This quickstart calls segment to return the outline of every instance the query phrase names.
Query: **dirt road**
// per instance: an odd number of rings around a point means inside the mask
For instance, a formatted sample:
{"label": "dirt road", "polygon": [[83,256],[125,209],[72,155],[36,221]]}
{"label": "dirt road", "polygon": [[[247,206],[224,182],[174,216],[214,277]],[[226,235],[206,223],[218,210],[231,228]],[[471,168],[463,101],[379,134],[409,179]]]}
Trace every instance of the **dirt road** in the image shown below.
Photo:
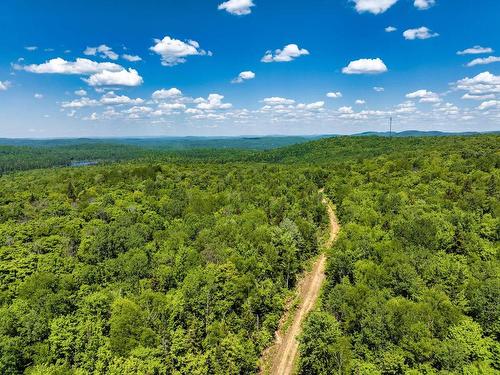
{"label": "dirt road", "polygon": [[[270,349],[271,363],[269,375],[285,375],[292,374],[298,353],[298,337],[301,331],[301,326],[304,319],[314,306],[319,296],[322,284],[325,278],[325,268],[326,258],[323,252],[314,264],[311,271],[306,274],[299,285],[299,294],[300,302],[294,314],[292,323],[284,335],[281,328],[276,334],[277,338],[274,347]],[[324,246],[327,248],[332,246],[340,229],[334,210],[332,203],[323,195],[322,203],[325,204],[329,218],[329,237]],[[323,189],[319,192],[323,194]]]}

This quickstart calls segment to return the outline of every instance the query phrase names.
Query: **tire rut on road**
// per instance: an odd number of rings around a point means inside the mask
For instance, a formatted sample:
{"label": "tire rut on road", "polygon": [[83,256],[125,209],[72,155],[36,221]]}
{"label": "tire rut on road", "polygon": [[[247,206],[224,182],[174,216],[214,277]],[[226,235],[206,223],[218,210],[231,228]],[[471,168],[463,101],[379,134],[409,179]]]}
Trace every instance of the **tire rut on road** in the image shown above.
{"label": "tire rut on road", "polygon": [[[298,336],[300,335],[302,324],[306,316],[314,307],[319,297],[322,285],[325,279],[326,256],[323,252],[318,258],[313,265],[312,270],[305,275],[299,285],[298,290],[300,301],[299,305],[294,313],[293,320],[286,333],[282,334],[283,326],[276,333],[276,341],[273,347],[268,350],[271,356],[270,363],[271,361],[269,375],[287,375],[292,374],[298,354]],[[330,201],[324,194],[323,189],[318,192],[323,195],[322,202],[326,207],[329,219],[329,236],[324,246],[326,248],[332,247],[340,229],[333,205]],[[265,370],[260,373],[265,374]]]}

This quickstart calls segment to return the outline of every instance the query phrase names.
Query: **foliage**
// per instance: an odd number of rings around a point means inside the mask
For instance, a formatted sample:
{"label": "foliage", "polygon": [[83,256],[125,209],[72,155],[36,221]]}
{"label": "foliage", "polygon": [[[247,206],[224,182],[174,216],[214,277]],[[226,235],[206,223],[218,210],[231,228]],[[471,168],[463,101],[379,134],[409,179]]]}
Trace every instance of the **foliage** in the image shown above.
{"label": "foliage", "polygon": [[190,165],[123,163],[109,165],[26,172],[2,177],[0,181],[0,373],[61,373],[162,374],[254,373],[261,350],[271,342],[282,311],[287,291],[293,287],[305,261],[317,253],[316,230],[325,221],[316,185],[300,169],[256,164]]}
{"label": "foliage", "polygon": [[[0,374],[255,374],[261,351],[272,342],[287,296],[307,260],[318,253],[317,232],[328,223],[317,189],[323,187],[335,205],[343,228],[335,247],[328,251],[327,280],[318,312],[311,314],[305,323],[300,346],[300,372],[306,374],[492,374],[500,371],[500,268],[499,257],[500,209],[499,136],[419,138],[337,137],[266,151],[193,149],[175,153],[126,145],[87,145],[1,146],[0,165],[5,174],[0,177]],[[93,166],[10,172],[18,170],[61,166],[83,160],[103,162]]]}
{"label": "foliage", "polygon": [[[498,137],[473,137],[407,141],[416,147],[412,150],[399,150],[372,158],[337,164],[326,183],[326,191],[335,203],[343,229],[335,247],[329,251],[328,278],[322,301],[322,313],[338,320],[343,338],[352,344],[350,365],[353,373],[394,374],[451,374],[494,373],[498,372],[498,350],[500,311],[500,264],[499,260],[500,206],[500,184]],[[308,374],[347,373],[347,370],[325,372],[319,369],[309,370],[307,363],[320,363],[305,349],[311,344],[304,343],[303,369]],[[334,360],[339,351],[333,351],[322,362]],[[319,346],[324,340],[320,335],[310,339]],[[316,316],[311,316],[305,327],[314,327]]]}

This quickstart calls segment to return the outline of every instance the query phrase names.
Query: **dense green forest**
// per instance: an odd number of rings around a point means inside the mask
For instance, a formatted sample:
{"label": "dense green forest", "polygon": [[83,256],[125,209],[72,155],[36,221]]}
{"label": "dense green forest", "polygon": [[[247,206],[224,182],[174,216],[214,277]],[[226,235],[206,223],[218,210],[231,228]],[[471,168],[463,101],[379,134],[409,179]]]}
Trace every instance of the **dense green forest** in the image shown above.
{"label": "dense green forest", "polygon": [[292,136],[288,137],[268,136],[266,137],[224,137],[220,138],[202,137],[131,138],[77,139],[54,139],[42,140],[20,139],[0,139],[0,174],[15,171],[43,168],[69,166],[80,163],[104,163],[133,160],[151,161],[166,160],[178,160],[195,159],[205,161],[210,160],[215,161],[242,160],[244,155],[251,155],[251,151],[272,149],[306,142],[320,137]]}
{"label": "dense green forest", "polygon": [[376,157],[343,163],[334,167],[326,184],[326,191],[337,206],[337,212],[343,227],[339,240],[330,252],[327,279],[320,310],[308,318],[302,339],[301,373],[306,374],[352,373],[357,374],[492,374],[500,372],[500,266],[499,259],[500,219],[500,158],[498,137],[413,140],[405,152],[398,151]]}
{"label": "dense green forest", "polygon": [[[0,150],[0,164],[4,173],[0,180],[0,374],[256,374],[260,354],[271,342],[286,301],[307,261],[315,255],[328,219],[318,191],[322,186],[337,208],[342,228],[340,238],[328,253],[327,281],[318,308],[307,320],[301,338],[299,371],[304,374],[492,374],[500,372],[500,268],[499,255],[500,219],[500,136],[412,138],[342,137],[321,140],[265,151],[209,149],[166,152],[133,146],[107,145],[49,146],[42,148],[6,146]],[[74,161],[103,161],[103,165],[15,171],[67,165]]]}

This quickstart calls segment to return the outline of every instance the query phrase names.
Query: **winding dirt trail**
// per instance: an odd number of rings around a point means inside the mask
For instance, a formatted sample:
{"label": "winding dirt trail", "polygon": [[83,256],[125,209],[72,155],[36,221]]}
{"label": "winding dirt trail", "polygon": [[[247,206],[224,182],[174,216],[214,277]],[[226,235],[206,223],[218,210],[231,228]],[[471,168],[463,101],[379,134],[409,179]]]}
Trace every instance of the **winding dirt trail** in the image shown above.
{"label": "winding dirt trail", "polygon": [[[283,334],[283,326],[276,333],[276,342],[273,347],[269,349],[270,363],[268,373],[264,369],[260,374],[281,375],[287,375],[292,374],[296,361],[298,353],[298,337],[301,331],[301,326],[306,316],[314,307],[319,296],[322,284],[325,278],[325,271],[326,257],[323,252],[313,265],[312,270],[305,275],[299,285],[298,292],[300,302],[299,305],[294,313],[293,320],[287,331]],[[333,205],[324,195],[323,189],[319,191],[323,196],[322,202],[326,206],[329,219],[329,237],[323,247],[328,248],[332,246],[337,236],[340,229]]]}

